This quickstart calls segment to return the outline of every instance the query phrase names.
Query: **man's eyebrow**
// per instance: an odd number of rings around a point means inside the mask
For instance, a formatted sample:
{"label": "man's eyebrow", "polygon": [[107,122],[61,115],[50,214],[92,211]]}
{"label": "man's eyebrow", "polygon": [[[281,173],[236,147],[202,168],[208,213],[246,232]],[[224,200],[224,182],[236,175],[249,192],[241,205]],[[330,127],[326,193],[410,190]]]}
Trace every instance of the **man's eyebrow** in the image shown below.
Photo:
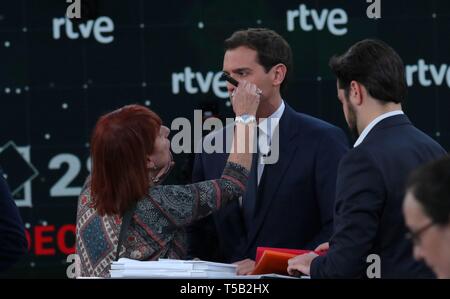
{"label": "man's eyebrow", "polygon": [[[250,68],[245,67],[243,68],[239,68],[231,70],[232,73],[238,73],[246,71],[244,72],[250,72],[253,70]],[[228,71],[222,70],[222,72],[228,75],[230,75],[230,72]]]}
{"label": "man's eyebrow", "polygon": [[251,69],[246,67],[242,68],[240,68],[234,69],[232,71],[232,73],[237,73],[245,71],[251,71]]}

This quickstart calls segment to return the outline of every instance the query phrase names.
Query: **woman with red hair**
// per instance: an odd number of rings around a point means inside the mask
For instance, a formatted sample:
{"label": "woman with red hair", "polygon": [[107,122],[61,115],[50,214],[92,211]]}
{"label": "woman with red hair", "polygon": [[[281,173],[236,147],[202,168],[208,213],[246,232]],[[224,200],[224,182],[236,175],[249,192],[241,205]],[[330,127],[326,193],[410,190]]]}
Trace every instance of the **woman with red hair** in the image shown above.
{"label": "woman with red hair", "polygon": [[[129,105],[105,115],[98,120],[91,139],[92,174],[87,180],[79,198],[77,214],[76,249],[79,259],[79,275],[86,276],[108,277],[111,262],[120,256],[138,260],[154,260],[160,258],[180,259],[186,257],[186,239],[184,227],[193,221],[208,215],[228,202],[239,197],[244,193],[251,164],[254,141],[255,119],[250,116],[251,122],[236,122],[236,128],[232,143],[235,150],[231,152],[221,178],[189,185],[159,185],[173,165],[168,137],[169,129],[163,125],[158,115],[143,106]],[[258,107],[260,95],[256,91],[256,85],[242,81],[232,98],[234,112],[238,116],[246,115],[255,116]],[[244,151],[236,150],[236,141],[245,139],[250,146]]]}

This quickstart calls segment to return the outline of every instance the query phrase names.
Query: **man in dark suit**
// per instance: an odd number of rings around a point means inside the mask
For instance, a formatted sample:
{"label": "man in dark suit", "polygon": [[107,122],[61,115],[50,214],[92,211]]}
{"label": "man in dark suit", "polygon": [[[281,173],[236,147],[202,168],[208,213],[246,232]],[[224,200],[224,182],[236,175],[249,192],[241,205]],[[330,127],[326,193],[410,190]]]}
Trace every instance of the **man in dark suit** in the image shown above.
{"label": "man in dark suit", "polygon": [[[242,84],[246,81],[254,83],[262,92],[260,105],[256,116],[259,120],[259,152],[254,155],[255,162],[252,166],[246,193],[241,201],[235,201],[212,216],[191,227],[189,231],[190,247],[190,256],[210,260],[238,263],[238,274],[248,274],[253,270],[256,248],[262,246],[304,249],[308,248],[313,249],[331,236],[337,165],[341,157],[347,150],[347,139],[342,130],[318,119],[296,112],[285,103],[279,90],[284,88],[292,63],[292,52],[286,41],[274,31],[263,29],[250,29],[236,32],[225,43],[223,70]],[[222,172],[229,154],[225,153],[197,154],[194,165],[193,180],[198,181],[219,178]],[[233,131],[233,126],[229,126],[225,129],[210,134],[207,138],[224,138]],[[228,90],[232,98],[235,87],[228,83]],[[270,163],[264,164],[265,158],[276,158]]]}
{"label": "man in dark suit", "polygon": [[410,176],[407,182],[406,193],[403,205],[403,212],[405,217],[405,221],[409,231],[408,237],[412,240],[414,257],[417,260],[422,260],[431,268],[438,278],[443,279],[450,279],[450,167],[450,156],[445,157],[427,164],[414,171]]}
{"label": "man in dark suit", "polygon": [[407,90],[403,62],[396,52],[383,42],[375,40],[364,40],[355,44],[344,55],[331,58],[330,66],[337,78],[338,98],[342,103],[345,116],[350,129],[359,136],[353,148],[342,159],[339,165],[336,189],[336,200],[333,235],[328,245],[322,245],[321,249],[329,247],[328,253],[323,257],[312,253],[295,257],[289,261],[288,271],[292,274],[302,273],[310,274],[312,278],[356,278],[360,277],[379,278],[420,278],[433,277],[432,273],[424,264],[413,259],[411,242],[405,238],[406,229],[402,211],[405,183],[408,174],[419,165],[446,155],[446,151],[431,138],[413,126],[410,121],[403,113],[401,104],[405,98]]}
{"label": "man in dark suit", "polygon": [[1,168],[0,169],[0,271],[6,270],[8,268],[20,259],[27,250],[27,239],[26,241],[24,226],[18,210],[12,198]]}

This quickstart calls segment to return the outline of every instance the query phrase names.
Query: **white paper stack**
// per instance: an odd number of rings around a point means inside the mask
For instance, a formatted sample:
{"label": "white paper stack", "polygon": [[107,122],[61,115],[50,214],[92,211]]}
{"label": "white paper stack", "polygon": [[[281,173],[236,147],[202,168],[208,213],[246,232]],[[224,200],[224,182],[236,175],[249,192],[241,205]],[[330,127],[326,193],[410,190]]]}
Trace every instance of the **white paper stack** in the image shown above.
{"label": "white paper stack", "polygon": [[162,259],[155,261],[139,261],[125,258],[121,258],[116,262],[112,263],[110,272],[111,278],[232,278],[237,276],[237,265],[209,262],[205,261]]}

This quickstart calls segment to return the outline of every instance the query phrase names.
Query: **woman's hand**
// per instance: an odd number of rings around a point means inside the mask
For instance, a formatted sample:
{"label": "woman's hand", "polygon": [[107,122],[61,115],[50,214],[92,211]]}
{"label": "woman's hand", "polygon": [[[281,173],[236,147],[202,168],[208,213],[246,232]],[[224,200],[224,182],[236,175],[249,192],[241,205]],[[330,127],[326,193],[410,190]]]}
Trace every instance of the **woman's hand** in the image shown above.
{"label": "woman's hand", "polygon": [[256,116],[256,112],[258,108],[260,100],[261,95],[258,91],[258,89],[256,85],[252,83],[248,82],[244,80],[240,82],[239,86],[234,90],[231,99],[234,111],[236,116],[240,116],[246,114]]}

